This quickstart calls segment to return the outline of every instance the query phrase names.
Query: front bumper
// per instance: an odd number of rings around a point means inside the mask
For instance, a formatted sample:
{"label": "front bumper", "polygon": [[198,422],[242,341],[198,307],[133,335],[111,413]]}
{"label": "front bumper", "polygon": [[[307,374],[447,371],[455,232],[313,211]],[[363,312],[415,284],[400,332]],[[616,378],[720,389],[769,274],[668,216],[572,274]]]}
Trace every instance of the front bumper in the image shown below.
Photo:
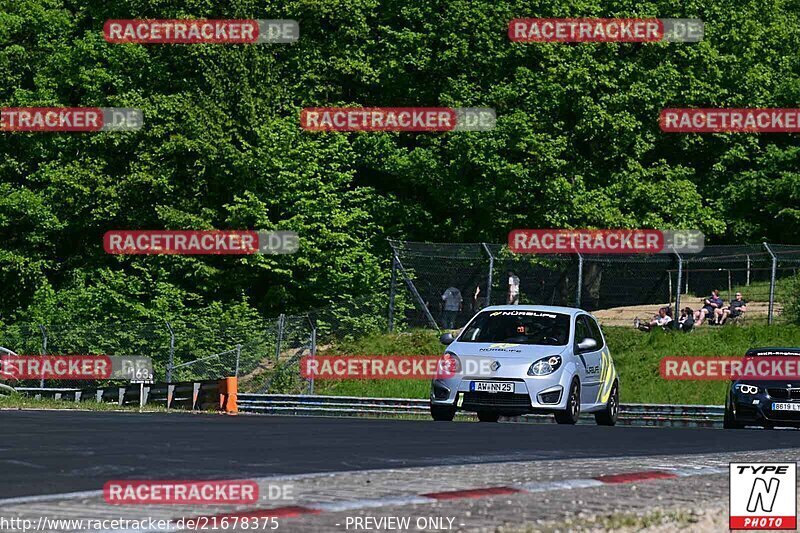
{"label": "front bumper", "polygon": [[739,423],[750,425],[783,425],[795,427],[800,427],[800,411],[772,410],[773,403],[788,403],[800,405],[800,401],[781,399],[774,399],[764,394],[760,394],[756,396],[738,394],[733,397],[731,402],[736,421]]}
{"label": "front bumper", "polygon": [[[469,411],[491,410],[511,414],[518,414],[566,410],[567,398],[565,392],[569,387],[571,376],[561,369],[552,375],[544,376],[509,377],[496,376],[488,377],[461,376],[445,379],[436,379],[432,382],[430,399],[432,404],[454,406],[459,409]],[[514,384],[514,392],[477,392],[470,389],[470,383],[475,381],[496,382],[510,382]]]}

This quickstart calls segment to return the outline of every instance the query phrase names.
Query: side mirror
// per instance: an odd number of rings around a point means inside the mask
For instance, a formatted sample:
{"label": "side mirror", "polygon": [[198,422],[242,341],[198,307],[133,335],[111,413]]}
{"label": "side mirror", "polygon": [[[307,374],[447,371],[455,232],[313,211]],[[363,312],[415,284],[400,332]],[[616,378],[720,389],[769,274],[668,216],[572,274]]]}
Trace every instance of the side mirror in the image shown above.
{"label": "side mirror", "polygon": [[591,338],[585,338],[579,342],[577,346],[579,350],[583,351],[587,351],[595,348],[599,345],[596,340]]}
{"label": "side mirror", "polygon": [[440,342],[445,345],[448,345],[455,341],[453,334],[449,332],[445,333],[440,336]]}

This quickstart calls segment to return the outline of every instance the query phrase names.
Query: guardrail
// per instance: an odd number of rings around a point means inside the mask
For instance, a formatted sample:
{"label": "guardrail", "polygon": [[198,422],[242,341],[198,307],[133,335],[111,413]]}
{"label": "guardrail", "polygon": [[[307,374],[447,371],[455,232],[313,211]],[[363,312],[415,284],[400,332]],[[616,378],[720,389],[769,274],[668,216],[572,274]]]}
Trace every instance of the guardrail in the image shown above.
{"label": "guardrail", "polygon": [[172,383],[134,384],[83,389],[75,388],[30,388],[22,387],[16,388],[16,392],[39,399],[50,398],[57,400],[79,402],[93,401],[99,403],[114,403],[120,406],[137,406],[142,407],[148,404],[161,406],[170,409],[203,410],[222,410],[236,413],[236,385],[230,383],[236,378],[225,378],[227,379]]}
{"label": "guardrail", "polygon": [[[398,418],[429,418],[429,403],[427,399],[387,398],[373,398],[341,396],[265,394],[238,393],[239,411],[278,415],[311,416],[380,416]],[[642,404],[621,404],[617,424],[639,426],[700,427],[721,427],[724,410],[723,406],[692,405]],[[553,422],[553,416],[532,414],[515,417],[506,417],[502,420],[523,423],[532,423]],[[456,417],[467,420],[476,418],[469,414],[459,413]],[[592,414],[582,415],[581,420],[593,421]]]}
{"label": "guardrail", "polygon": [[[238,411],[274,415],[309,416],[366,417],[429,419],[429,403],[427,399],[355,397],[348,396],[235,393],[235,383],[229,390],[225,380],[167,384],[137,385],[91,389],[61,388],[18,388],[17,392],[39,398],[44,397],[77,402],[86,401],[107,402],[130,406],[154,404],[169,408],[197,409],[208,410],[218,408],[232,412]],[[721,427],[724,410],[723,406],[650,404],[621,404],[617,424],[636,426],[687,427]],[[514,417],[503,417],[504,422],[535,423],[554,422],[552,415],[530,414]],[[475,415],[458,412],[457,419],[474,420]],[[592,414],[584,414],[580,419],[593,423]],[[228,389],[233,405],[228,406]]]}

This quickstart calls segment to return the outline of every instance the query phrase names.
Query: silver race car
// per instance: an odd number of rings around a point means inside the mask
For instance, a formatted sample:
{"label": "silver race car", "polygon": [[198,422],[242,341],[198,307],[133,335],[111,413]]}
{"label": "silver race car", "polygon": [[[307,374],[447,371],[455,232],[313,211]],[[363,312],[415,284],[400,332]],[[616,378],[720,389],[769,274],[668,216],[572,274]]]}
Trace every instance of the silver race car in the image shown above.
{"label": "silver race car", "polygon": [[441,340],[447,347],[431,386],[430,407],[434,421],[451,421],[457,410],[476,412],[481,422],[496,422],[500,416],[515,416],[527,413],[553,413],[558,424],[576,424],[581,412],[593,412],[599,425],[615,425],[619,404],[619,380],[602,332],[593,316],[581,309],[565,307],[509,305],[487,307],[474,316],[455,339],[449,332],[442,335]]}

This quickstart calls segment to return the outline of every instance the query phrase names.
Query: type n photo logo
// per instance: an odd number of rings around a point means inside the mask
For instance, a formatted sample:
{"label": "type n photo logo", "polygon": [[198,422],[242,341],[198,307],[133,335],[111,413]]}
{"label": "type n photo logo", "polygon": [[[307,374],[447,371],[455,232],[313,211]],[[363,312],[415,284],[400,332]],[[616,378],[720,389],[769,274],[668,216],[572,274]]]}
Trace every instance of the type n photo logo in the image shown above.
{"label": "type n photo logo", "polygon": [[730,506],[729,523],[730,529],[739,530],[795,530],[797,526],[796,471],[796,463],[730,463]]}

